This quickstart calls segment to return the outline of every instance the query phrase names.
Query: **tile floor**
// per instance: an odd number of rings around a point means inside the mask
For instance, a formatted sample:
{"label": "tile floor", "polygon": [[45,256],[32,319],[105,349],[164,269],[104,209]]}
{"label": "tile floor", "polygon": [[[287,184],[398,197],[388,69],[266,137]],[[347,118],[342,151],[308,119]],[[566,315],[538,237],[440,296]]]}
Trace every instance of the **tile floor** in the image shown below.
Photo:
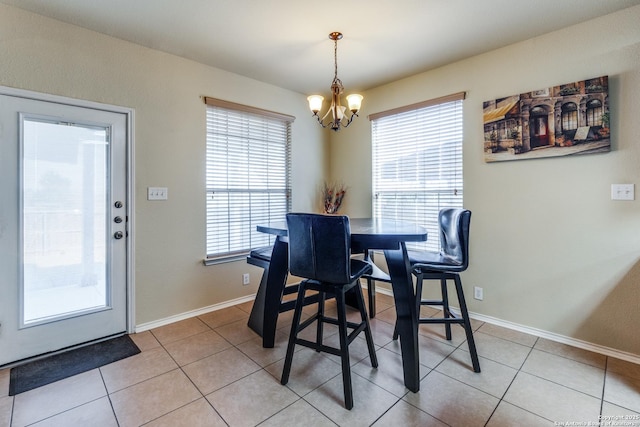
{"label": "tile floor", "polygon": [[[598,425],[640,426],[640,366],[481,322],[473,322],[482,371],[478,374],[472,372],[463,329],[456,325],[451,342],[444,340],[442,325],[420,325],[421,391],[410,393],[403,385],[399,344],[391,339],[395,315],[392,298],[379,294],[377,315],[372,324],[379,362],[379,369],[371,369],[364,339],[359,337],[351,346],[355,407],[350,411],[344,410],[340,365],[337,357],[318,353],[298,346],[289,383],[286,387],[279,384],[291,316],[289,312],[280,317],[276,348],[261,348],[261,339],[246,326],[251,303],[246,303],[131,336],[142,350],[139,355],[12,397],[8,396],[9,370],[0,370],[0,426],[203,426],[448,426],[493,426]],[[326,328],[329,342],[336,329]],[[428,314],[436,314],[435,309],[424,307]]]}

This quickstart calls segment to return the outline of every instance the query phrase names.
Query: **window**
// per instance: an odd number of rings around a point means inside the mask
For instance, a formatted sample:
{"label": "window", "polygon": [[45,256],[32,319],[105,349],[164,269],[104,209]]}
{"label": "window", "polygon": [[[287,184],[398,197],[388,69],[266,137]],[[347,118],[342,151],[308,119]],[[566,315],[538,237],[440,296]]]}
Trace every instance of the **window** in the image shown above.
{"label": "window", "polygon": [[372,127],[373,211],[374,217],[408,221],[420,224],[426,227],[430,236],[427,242],[406,245],[412,249],[439,250],[438,213],[444,207],[463,207],[462,174],[462,141],[463,137],[462,104],[464,93],[449,96],[377,114],[371,115]]}
{"label": "window", "polygon": [[587,124],[590,126],[602,126],[602,117],[603,113],[602,102],[596,99],[593,99],[586,103],[587,108],[586,112],[587,116]]}
{"label": "window", "polygon": [[252,248],[271,244],[269,234],[256,232],[256,225],[284,219],[286,213],[290,211],[290,153],[291,125],[293,117],[205,97],[206,106],[206,210],[206,240],[207,260],[232,259],[244,256]]}
{"label": "window", "polygon": [[562,119],[562,131],[574,130],[578,128],[578,123],[577,106],[574,102],[570,102],[563,105],[562,106],[561,121]]}

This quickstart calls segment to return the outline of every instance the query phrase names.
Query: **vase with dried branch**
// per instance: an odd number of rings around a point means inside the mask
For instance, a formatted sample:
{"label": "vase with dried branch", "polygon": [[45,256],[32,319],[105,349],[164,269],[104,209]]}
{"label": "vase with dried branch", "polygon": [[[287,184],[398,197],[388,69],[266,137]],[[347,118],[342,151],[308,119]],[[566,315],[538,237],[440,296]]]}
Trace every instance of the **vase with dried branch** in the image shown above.
{"label": "vase with dried branch", "polygon": [[330,184],[325,182],[322,189],[324,206],[324,212],[327,214],[336,214],[341,206],[343,200],[346,193],[346,187],[342,184]]}

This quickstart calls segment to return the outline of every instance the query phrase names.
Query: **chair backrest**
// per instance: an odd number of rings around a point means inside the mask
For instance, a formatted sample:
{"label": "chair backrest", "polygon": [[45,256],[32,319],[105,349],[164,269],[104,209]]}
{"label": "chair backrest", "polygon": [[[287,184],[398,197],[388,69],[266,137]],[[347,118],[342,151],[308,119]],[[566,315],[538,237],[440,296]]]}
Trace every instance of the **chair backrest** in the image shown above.
{"label": "chair backrest", "polygon": [[463,271],[468,267],[469,257],[469,236],[471,211],[465,209],[455,208],[446,208],[439,211],[440,238],[442,254],[457,266],[456,271]]}
{"label": "chair backrest", "polygon": [[289,272],[296,276],[336,284],[345,284],[351,282],[350,271],[351,234],[349,218],[345,216],[298,213],[290,213],[286,215],[289,241]]}

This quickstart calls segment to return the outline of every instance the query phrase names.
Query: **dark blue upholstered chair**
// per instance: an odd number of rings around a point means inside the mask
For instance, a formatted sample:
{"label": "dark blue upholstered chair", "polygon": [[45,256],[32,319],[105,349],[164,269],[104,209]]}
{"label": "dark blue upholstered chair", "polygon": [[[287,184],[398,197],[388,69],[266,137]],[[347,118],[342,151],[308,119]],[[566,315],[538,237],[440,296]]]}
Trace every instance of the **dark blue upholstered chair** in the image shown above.
{"label": "dark blue upholstered chair", "polygon": [[[371,272],[371,265],[363,261],[351,258],[351,239],[349,218],[345,216],[296,213],[288,213],[287,218],[289,245],[289,269],[290,273],[303,279],[299,285],[293,319],[281,381],[283,385],[288,382],[296,343],[319,351],[341,356],[345,408],[349,409],[353,408],[353,398],[348,346],[360,332],[364,332],[371,362],[374,368],[378,366],[373,340],[359,278],[364,274]],[[306,290],[317,291],[319,296],[317,313],[301,323],[301,316]],[[346,314],[345,293],[350,290],[355,291],[357,307],[360,313],[361,321],[357,323],[347,321]],[[323,344],[323,326],[326,323],[338,325],[340,348],[329,347]],[[324,312],[324,302],[327,297],[335,297],[337,308],[337,319],[326,316]],[[316,341],[312,342],[298,337],[299,333],[316,321]]]}
{"label": "dark blue upholstered chair", "polygon": [[[422,305],[441,306],[443,311],[443,318],[418,318],[419,323],[444,323],[446,339],[451,341],[451,324],[460,324],[464,328],[474,371],[481,372],[474,339],[459,273],[467,269],[469,261],[469,238],[471,211],[457,208],[446,208],[439,212],[439,229],[441,252],[419,251],[409,251],[408,254],[413,273],[416,277],[416,299],[418,316]],[[422,289],[424,280],[440,280],[442,300],[432,300],[422,299]],[[459,315],[450,310],[447,288],[447,280],[454,280],[460,311]],[[394,334],[394,339],[397,339],[397,330]]]}

